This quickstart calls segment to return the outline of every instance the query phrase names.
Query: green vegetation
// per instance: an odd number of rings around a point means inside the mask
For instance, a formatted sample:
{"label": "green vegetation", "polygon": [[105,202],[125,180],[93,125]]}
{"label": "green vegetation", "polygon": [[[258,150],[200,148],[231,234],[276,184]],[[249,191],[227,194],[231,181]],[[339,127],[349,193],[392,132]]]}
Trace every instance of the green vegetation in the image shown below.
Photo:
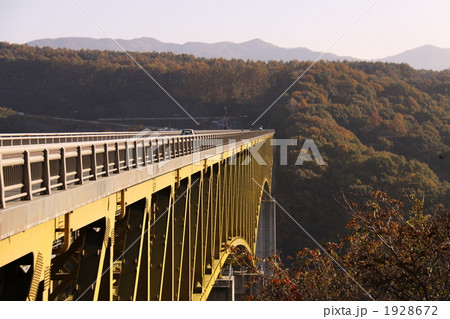
{"label": "green vegetation", "polygon": [[[313,66],[278,102],[256,125],[276,129],[276,138],[298,138],[300,146],[290,149],[288,166],[276,166],[274,195],[288,212],[320,242],[336,240],[344,236],[349,212],[339,203],[345,194],[349,200],[363,204],[369,193],[379,189],[399,199],[414,194],[423,199],[426,210],[448,209],[450,198],[450,181],[449,159],[446,155],[450,148],[450,70],[438,72],[415,70],[405,64],[358,62],[320,62]],[[40,48],[0,43],[0,105],[27,113],[93,120],[103,117],[146,117],[183,115],[176,105],[124,54],[120,52]],[[251,61],[196,58],[190,55],[147,53],[133,53],[134,57],[193,115],[223,116],[223,110],[226,105],[229,114],[248,116],[241,122],[234,124],[248,127],[312,62],[255,62]],[[286,254],[292,254],[306,246],[312,247],[312,243],[283,213],[279,212],[278,247]],[[310,162],[300,166],[293,166],[303,141],[308,138],[314,140],[326,163],[323,167]],[[25,121],[17,121],[13,129],[9,123],[0,120],[0,131],[12,130],[19,131]],[[206,128],[210,122],[202,121],[201,126]]]}

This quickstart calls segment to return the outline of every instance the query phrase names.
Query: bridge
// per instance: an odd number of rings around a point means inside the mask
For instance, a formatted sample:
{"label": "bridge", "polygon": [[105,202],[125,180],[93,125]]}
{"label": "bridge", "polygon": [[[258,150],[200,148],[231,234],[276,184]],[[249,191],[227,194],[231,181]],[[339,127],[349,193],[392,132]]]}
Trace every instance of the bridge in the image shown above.
{"label": "bridge", "polygon": [[237,247],[255,254],[270,215],[260,218],[268,207],[264,194],[270,193],[273,157],[270,141],[274,131],[227,131],[200,131],[194,135],[182,135],[178,132],[127,132],[105,133],[25,134],[0,135],[0,300],[207,300]]}

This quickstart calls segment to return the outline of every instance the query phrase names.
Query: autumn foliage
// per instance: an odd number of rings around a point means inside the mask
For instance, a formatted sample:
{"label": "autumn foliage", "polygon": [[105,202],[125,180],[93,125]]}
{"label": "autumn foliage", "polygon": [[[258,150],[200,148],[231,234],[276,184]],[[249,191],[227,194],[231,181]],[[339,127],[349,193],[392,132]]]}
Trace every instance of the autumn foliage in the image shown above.
{"label": "autumn foliage", "polygon": [[[252,61],[197,58],[191,55],[153,52],[142,53],[132,52],[133,57],[202,125],[198,128],[218,128],[217,123],[208,117],[223,118],[226,105],[229,118],[228,125],[235,129],[248,128],[277,99],[277,103],[254,125],[275,129],[275,139],[295,139],[298,145],[288,148],[287,165],[281,165],[279,152],[274,157],[274,180],[272,194],[319,242],[337,241],[350,234],[351,228],[346,230],[346,210],[336,200],[343,191],[350,201],[362,205],[375,190],[381,190],[396,198],[410,193],[425,199],[424,211],[433,211],[450,207],[450,175],[448,154],[450,150],[450,69],[437,72],[429,70],[416,70],[406,64],[356,61],[319,61],[311,66],[312,61]],[[8,132],[108,131],[114,129],[129,130],[121,126],[110,126],[99,118],[142,118],[142,121],[115,121],[116,125],[128,124],[139,130],[153,126],[187,128],[194,122],[173,120],[184,115],[177,105],[123,52],[41,48],[2,42],[0,46],[0,107],[0,131]],[[277,223],[277,246],[286,254],[294,255],[300,247],[316,248],[314,244],[287,216],[280,214]],[[318,166],[314,161],[295,166],[301,147],[306,139],[313,139],[326,165]],[[74,121],[53,120],[45,116],[78,119]],[[92,121],[103,124],[92,128]],[[78,120],[89,120],[83,126]],[[159,121],[154,118],[170,118]]]}
{"label": "autumn foliage", "polygon": [[347,225],[352,233],[339,243],[328,243],[323,246],[324,250],[306,248],[298,252],[288,267],[283,265],[279,256],[270,257],[271,275],[265,277],[261,275],[259,280],[255,282],[256,292],[248,299],[263,300],[369,300],[373,299],[378,300],[448,300],[449,293],[450,245],[449,237],[450,215],[448,211],[427,215],[423,210],[423,202],[413,197],[410,198],[406,209],[401,201],[396,200],[381,192],[376,192],[372,200],[363,208],[349,202],[347,208],[352,217]]}

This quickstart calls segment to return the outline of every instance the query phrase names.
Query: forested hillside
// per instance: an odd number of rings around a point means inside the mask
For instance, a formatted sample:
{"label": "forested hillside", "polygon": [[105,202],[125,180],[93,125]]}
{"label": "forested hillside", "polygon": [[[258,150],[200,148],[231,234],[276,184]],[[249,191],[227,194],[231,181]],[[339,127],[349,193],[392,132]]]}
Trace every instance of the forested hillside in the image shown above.
{"label": "forested hillside", "polygon": [[[348,217],[340,203],[344,195],[352,201],[360,202],[366,200],[371,191],[379,189],[406,202],[412,193],[425,200],[425,211],[448,209],[450,198],[450,160],[447,156],[450,146],[450,70],[438,72],[415,70],[405,64],[396,64],[360,62],[322,62],[314,65],[256,125],[276,129],[276,138],[298,138],[300,146],[291,148],[287,167],[276,165],[274,195],[286,209],[320,242],[336,239],[343,236]],[[41,48],[0,43],[0,106],[22,112],[93,120],[103,117],[140,117],[185,115],[125,54],[117,52]],[[247,117],[234,125],[249,126],[312,62],[262,62],[196,58],[190,55],[178,55],[159,53],[133,53],[134,57],[194,116],[214,115],[221,116],[226,105],[230,114]],[[279,248],[286,253],[293,253],[311,244],[297,227],[279,211]],[[321,167],[311,162],[298,167],[294,164],[300,148],[306,138],[314,140],[326,164]],[[7,117],[18,117],[5,109],[0,109],[0,131],[20,131],[24,121],[17,121],[13,128]],[[208,122],[202,121],[202,127],[207,127]]]}

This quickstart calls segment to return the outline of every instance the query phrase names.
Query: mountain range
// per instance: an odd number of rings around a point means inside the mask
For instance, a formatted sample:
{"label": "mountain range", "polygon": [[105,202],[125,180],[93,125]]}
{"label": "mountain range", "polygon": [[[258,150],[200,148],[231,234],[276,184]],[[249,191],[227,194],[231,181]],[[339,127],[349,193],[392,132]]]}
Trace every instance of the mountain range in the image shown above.
{"label": "mountain range", "polygon": [[[125,50],[135,52],[171,52],[175,54],[191,54],[197,57],[214,58],[259,60],[265,61],[272,60],[315,60],[321,55],[321,59],[330,61],[345,60],[353,61],[362,60],[354,57],[346,56],[340,56],[330,53],[324,53],[304,48],[284,48],[256,39],[240,43],[226,42],[209,43],[195,42],[188,42],[183,44],[167,43],[148,37],[127,40],[120,39],[116,40]],[[445,70],[450,67],[450,49],[437,47],[430,45],[425,45],[395,55],[369,61],[376,61],[400,63],[407,63],[417,69]],[[65,48],[78,50],[82,49],[105,50],[121,51],[120,47],[112,39],[106,38],[100,39],[76,37],[66,37],[53,39],[41,39],[28,42],[27,45],[42,47]]]}

